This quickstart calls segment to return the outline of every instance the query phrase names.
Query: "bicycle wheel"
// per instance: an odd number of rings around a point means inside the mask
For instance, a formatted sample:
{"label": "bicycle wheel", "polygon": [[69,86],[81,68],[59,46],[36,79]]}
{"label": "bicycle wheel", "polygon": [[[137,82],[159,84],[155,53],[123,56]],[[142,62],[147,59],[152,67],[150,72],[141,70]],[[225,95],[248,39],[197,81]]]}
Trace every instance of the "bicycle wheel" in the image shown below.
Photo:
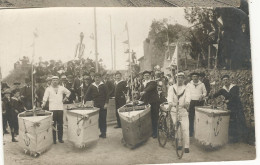
{"label": "bicycle wheel", "polygon": [[182,126],[180,122],[178,122],[177,125],[175,137],[175,141],[176,153],[179,159],[181,159],[183,155],[184,151],[184,141],[183,137]]}
{"label": "bicycle wheel", "polygon": [[157,131],[158,141],[160,146],[163,147],[166,145],[167,139],[167,129],[166,120],[166,116],[162,114],[162,115],[159,116],[158,125]]}

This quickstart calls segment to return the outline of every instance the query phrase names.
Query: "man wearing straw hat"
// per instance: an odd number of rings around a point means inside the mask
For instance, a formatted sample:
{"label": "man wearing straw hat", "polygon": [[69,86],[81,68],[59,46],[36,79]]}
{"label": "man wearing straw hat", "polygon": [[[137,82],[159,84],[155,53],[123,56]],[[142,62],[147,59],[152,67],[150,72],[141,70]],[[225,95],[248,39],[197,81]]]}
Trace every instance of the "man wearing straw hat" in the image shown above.
{"label": "man wearing straw hat", "polygon": [[178,107],[179,114],[181,118],[182,129],[183,133],[184,141],[184,147],[185,147],[184,151],[185,153],[189,153],[189,121],[187,109],[188,109],[190,102],[190,94],[184,83],[184,80],[185,76],[183,72],[180,72],[176,74],[177,80],[177,84],[173,84],[175,85],[169,87],[168,91],[168,95],[167,100],[169,105],[168,109],[172,109],[171,114],[174,125],[176,122],[176,111]]}
{"label": "man wearing straw hat", "polygon": [[[58,139],[60,143],[64,143],[63,138],[63,102],[67,101],[69,97],[71,92],[67,89],[64,87],[59,85],[59,77],[57,76],[53,76],[52,79],[52,85],[47,88],[46,88],[43,99],[42,108],[45,107],[47,101],[49,101],[49,110],[53,112],[53,118],[54,123],[53,125],[55,129],[57,124],[58,135]],[[57,131],[53,130],[53,143],[56,144],[56,132]],[[65,97],[63,100],[63,95],[65,95]]]}

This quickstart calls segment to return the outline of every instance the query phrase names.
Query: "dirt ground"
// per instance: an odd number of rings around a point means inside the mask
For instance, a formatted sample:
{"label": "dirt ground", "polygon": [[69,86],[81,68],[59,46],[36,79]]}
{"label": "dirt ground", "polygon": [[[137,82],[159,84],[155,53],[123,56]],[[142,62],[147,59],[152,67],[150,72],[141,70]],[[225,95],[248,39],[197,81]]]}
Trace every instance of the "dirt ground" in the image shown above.
{"label": "dirt ground", "polygon": [[180,161],[177,157],[174,149],[169,142],[166,144],[165,149],[159,146],[157,139],[149,138],[147,142],[135,149],[130,149],[126,147],[121,143],[122,135],[122,129],[113,129],[113,125],[108,126],[107,139],[99,139],[97,143],[90,146],[88,148],[80,149],[75,148],[67,139],[66,134],[67,132],[65,128],[64,137],[65,143],[61,144],[62,143],[53,144],[50,150],[44,153],[40,157],[36,158],[24,154],[23,149],[19,147],[18,143],[11,143],[11,136],[8,134],[4,136],[4,160],[6,165],[31,164],[56,164],[88,164],[92,165],[99,164],[104,164],[108,165],[121,164],[123,165],[132,164],[177,163],[182,162],[190,162],[213,161],[221,161],[244,160],[250,160],[255,159],[256,155],[255,147],[244,143],[228,144],[218,150],[210,151],[205,150],[191,139],[190,154],[184,154],[183,158]]}

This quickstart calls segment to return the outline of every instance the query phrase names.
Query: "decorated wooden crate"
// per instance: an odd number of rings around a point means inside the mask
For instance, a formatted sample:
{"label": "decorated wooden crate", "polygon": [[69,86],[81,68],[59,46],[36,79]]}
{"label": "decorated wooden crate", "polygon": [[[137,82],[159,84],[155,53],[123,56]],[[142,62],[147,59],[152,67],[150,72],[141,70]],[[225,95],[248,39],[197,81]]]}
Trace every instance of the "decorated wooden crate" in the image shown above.
{"label": "decorated wooden crate", "polygon": [[39,155],[50,148],[53,143],[52,128],[53,113],[48,111],[42,111],[36,111],[36,115],[35,117],[32,111],[21,112],[23,113],[18,114],[19,134],[19,144],[24,150],[24,151],[29,153],[32,155],[37,156]]}
{"label": "decorated wooden crate", "polygon": [[217,148],[222,146],[228,142],[228,136],[229,120],[229,116],[230,112],[226,110],[214,109],[212,109],[208,107],[196,107],[195,110],[194,132],[194,136],[197,141],[202,145],[207,148]]}
{"label": "decorated wooden crate", "polygon": [[85,108],[81,107],[83,108],[78,108],[67,110],[68,126],[68,140],[74,144],[77,148],[81,148],[89,146],[92,143],[98,140],[99,138],[98,118],[99,116],[99,109],[94,107],[92,108]]}
{"label": "decorated wooden crate", "polygon": [[116,120],[116,111],[115,100],[116,99],[113,98],[109,99],[109,101],[107,111],[107,122],[117,121]]}
{"label": "decorated wooden crate", "polygon": [[133,111],[133,107],[130,107],[124,106],[118,109],[119,114],[121,122],[123,138],[123,141],[128,147],[133,148],[146,141],[152,134],[152,127],[151,116],[150,105],[146,106],[136,106]]}

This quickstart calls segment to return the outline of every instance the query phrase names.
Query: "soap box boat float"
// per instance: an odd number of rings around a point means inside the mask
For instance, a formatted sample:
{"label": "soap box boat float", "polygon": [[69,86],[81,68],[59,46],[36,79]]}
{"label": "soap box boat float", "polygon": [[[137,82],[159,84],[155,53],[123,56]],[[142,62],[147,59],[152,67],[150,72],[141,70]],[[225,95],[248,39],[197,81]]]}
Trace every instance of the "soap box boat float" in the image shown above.
{"label": "soap box boat float", "polygon": [[150,105],[143,105],[140,101],[139,104],[134,106],[133,107],[133,103],[127,104],[122,107],[118,109],[118,111],[120,118],[122,129],[123,137],[122,141],[126,146],[130,148],[134,148],[141,144],[142,143],[148,140],[148,139],[152,134],[152,127],[151,116]]}
{"label": "soap box boat float", "polygon": [[88,146],[96,142],[99,138],[98,118],[99,114],[99,108],[94,107],[91,105],[85,105],[83,106],[79,104],[71,104],[67,106],[68,129],[68,140],[73,143],[75,147],[79,148],[83,148]]}
{"label": "soap box boat float", "polygon": [[46,151],[51,148],[51,147],[53,143],[52,133],[52,129],[53,113],[48,111],[40,110],[36,110],[35,112],[31,111],[26,111],[19,114],[18,113],[19,134],[19,146],[24,149],[25,153],[28,153],[36,157],[38,156],[45,151]]}
{"label": "soap box boat float", "polygon": [[228,143],[228,135],[229,125],[230,111],[226,110],[217,109],[213,109],[209,106],[198,106],[196,108],[195,106],[195,111],[194,132],[194,137],[197,142],[202,146],[205,148],[210,149],[215,149],[220,147]]}

